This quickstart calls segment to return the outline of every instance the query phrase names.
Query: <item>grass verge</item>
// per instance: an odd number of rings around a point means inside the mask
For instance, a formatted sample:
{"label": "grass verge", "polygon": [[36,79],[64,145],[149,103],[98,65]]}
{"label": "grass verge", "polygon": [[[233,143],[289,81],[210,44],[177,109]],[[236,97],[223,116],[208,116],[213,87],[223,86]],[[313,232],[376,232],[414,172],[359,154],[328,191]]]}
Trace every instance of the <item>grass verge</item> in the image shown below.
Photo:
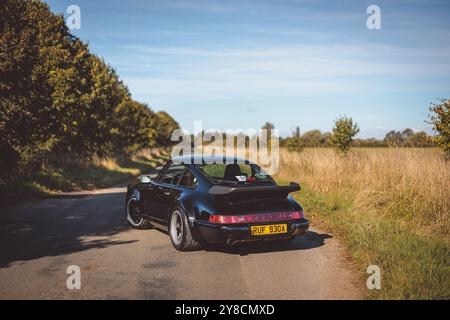
{"label": "grass verge", "polygon": [[56,165],[45,165],[37,172],[28,177],[22,177],[18,178],[13,182],[0,184],[0,206],[12,205],[27,198],[40,197],[45,197],[60,192],[87,190],[110,187],[117,184],[126,182],[136,176],[150,171],[168,159],[167,155],[164,151],[156,150],[145,150],[138,153],[129,159],[124,159],[120,160],[113,158],[93,158],[88,161],[65,160]]}
{"label": "grass verge", "polygon": [[324,221],[328,229],[343,239],[351,255],[358,266],[362,277],[367,278],[366,270],[369,265],[377,265],[381,268],[382,276],[382,290],[368,290],[367,298],[372,299],[450,299],[450,252],[448,244],[441,238],[416,234],[406,225],[400,224],[399,220],[379,215],[376,211],[368,210],[363,212],[355,207],[353,198],[341,195],[318,193],[304,187],[303,190],[294,195],[303,206],[309,218],[316,223]]}

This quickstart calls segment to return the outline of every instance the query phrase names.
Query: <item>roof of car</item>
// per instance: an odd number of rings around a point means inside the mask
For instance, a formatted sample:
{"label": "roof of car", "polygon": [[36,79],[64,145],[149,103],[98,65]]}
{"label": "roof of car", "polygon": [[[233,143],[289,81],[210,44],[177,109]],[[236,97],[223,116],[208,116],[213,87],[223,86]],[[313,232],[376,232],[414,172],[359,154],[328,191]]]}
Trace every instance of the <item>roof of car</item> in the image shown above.
{"label": "roof of car", "polygon": [[231,163],[235,162],[242,163],[251,163],[250,161],[243,158],[236,157],[232,156],[232,157],[224,155],[187,155],[183,156],[175,157],[171,158],[172,162],[188,164],[212,163]]}

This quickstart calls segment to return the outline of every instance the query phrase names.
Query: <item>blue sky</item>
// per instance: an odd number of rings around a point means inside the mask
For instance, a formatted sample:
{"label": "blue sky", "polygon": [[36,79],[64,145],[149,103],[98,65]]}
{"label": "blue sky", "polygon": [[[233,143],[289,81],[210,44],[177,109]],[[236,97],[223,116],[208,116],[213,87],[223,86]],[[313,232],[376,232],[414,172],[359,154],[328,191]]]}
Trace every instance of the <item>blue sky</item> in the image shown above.
{"label": "blue sky", "polygon": [[[148,103],[153,110],[166,110],[175,117],[182,127],[192,131],[194,120],[203,120],[205,129],[257,128],[267,121],[273,122],[284,136],[299,124],[302,132],[313,129],[330,130],[334,119],[345,114],[354,118],[361,127],[360,137],[382,137],[391,129],[401,130],[407,127],[430,131],[430,126],[426,122],[428,105],[439,97],[450,97],[450,0],[366,1],[357,0],[309,1],[224,0],[208,1],[193,0],[171,1],[118,1],[50,0],[46,1],[54,13],[64,13],[69,5],[76,4],[81,8],[81,29],[72,32],[90,44],[91,50],[116,69],[136,100]],[[381,30],[368,30],[366,26],[367,6],[375,4],[381,8]]]}

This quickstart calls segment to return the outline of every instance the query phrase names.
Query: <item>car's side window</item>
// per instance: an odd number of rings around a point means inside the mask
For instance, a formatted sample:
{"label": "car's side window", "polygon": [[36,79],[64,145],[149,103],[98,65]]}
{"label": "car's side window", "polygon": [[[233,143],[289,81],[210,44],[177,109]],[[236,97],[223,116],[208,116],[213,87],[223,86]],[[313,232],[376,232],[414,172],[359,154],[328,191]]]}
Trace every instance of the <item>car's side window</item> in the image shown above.
{"label": "car's side window", "polygon": [[192,173],[189,169],[187,169],[184,174],[180,181],[179,185],[191,188],[195,188],[196,187],[198,182],[197,179]]}
{"label": "car's side window", "polygon": [[168,184],[177,185],[181,177],[185,170],[185,165],[181,164],[172,163],[169,167],[162,175],[158,180],[158,182]]}

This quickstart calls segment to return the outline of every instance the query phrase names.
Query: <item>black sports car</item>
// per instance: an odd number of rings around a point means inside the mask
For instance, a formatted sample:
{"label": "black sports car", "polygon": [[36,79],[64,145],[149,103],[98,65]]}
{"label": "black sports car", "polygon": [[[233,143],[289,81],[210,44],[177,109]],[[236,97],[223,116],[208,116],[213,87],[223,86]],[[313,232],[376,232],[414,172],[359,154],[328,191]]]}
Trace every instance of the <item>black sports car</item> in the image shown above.
{"label": "black sports car", "polygon": [[167,162],[154,179],[143,175],[128,185],[126,199],[126,216],[129,223],[135,228],[143,229],[153,226],[167,231],[176,250],[185,251],[197,249],[204,243],[223,243],[232,244],[236,242],[252,240],[271,240],[276,239],[291,240],[296,236],[306,232],[310,223],[304,218],[303,209],[288,193],[300,190],[300,185],[291,182],[290,186],[280,186],[256,164],[234,158],[223,158],[224,162],[216,163],[212,157],[187,156],[176,158]]}

